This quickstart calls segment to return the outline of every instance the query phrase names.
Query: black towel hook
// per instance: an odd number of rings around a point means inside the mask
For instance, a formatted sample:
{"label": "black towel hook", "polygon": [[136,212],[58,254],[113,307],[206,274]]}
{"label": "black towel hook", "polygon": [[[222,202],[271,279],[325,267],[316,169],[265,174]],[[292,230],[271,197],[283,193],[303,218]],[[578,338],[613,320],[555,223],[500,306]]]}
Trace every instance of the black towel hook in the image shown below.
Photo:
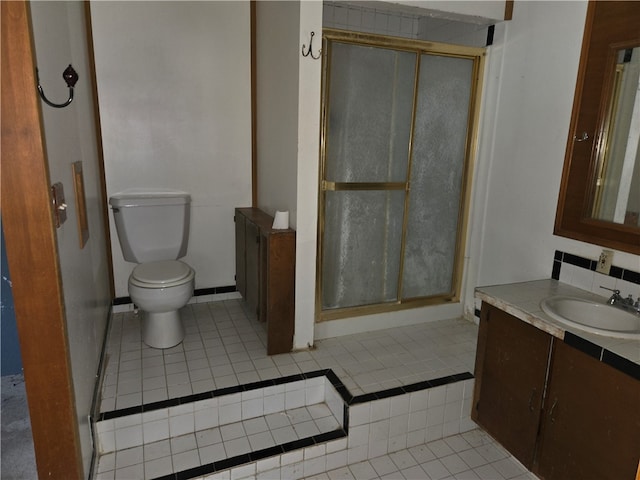
{"label": "black towel hook", "polygon": [[38,81],[37,88],[39,93],[43,101],[50,106],[56,108],[63,108],[69,105],[72,101],[74,97],[74,87],[78,79],[78,75],[71,65],[71,63],[63,72],[62,76],[66,83],[69,89],[69,97],[64,103],[60,104],[54,103],[47,99],[40,84],[38,69],[36,67],[37,83]]}
{"label": "black towel hook", "polygon": [[302,53],[303,57],[311,56],[312,58],[316,60],[320,58],[322,50],[320,49],[318,53],[318,56],[314,56],[312,52],[312,43],[315,33],[313,30],[310,34],[310,39],[309,46],[306,52],[305,51],[305,46],[303,43],[302,49]]}

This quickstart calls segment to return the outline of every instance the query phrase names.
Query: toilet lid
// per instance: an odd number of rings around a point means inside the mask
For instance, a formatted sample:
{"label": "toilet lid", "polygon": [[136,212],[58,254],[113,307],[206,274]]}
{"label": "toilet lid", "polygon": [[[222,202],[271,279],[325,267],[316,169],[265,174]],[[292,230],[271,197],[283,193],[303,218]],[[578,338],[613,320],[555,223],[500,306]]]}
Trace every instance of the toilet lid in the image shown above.
{"label": "toilet lid", "polygon": [[193,272],[189,266],[182,262],[175,260],[163,261],[144,263],[135,267],[131,275],[131,280],[135,283],[152,284],[159,287],[164,286],[174,285],[189,277]]}

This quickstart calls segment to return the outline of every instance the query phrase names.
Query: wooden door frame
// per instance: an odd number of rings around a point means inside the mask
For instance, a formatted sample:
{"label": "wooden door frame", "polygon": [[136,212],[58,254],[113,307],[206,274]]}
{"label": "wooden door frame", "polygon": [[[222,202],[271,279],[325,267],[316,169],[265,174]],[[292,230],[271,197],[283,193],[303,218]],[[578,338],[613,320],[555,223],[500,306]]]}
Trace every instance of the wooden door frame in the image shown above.
{"label": "wooden door frame", "polygon": [[36,92],[35,63],[29,6],[25,0],[1,2],[1,156],[1,208],[12,287],[38,473],[39,478],[79,479],[84,477],[67,335],[62,283],[49,187],[50,183],[39,99]]}

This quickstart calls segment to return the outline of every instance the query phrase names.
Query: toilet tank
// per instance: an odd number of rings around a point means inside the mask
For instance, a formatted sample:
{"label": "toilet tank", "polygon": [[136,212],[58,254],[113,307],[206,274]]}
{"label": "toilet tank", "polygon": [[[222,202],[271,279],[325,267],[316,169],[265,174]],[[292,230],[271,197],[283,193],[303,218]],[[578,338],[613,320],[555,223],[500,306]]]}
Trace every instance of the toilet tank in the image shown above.
{"label": "toilet tank", "polygon": [[128,190],[110,196],[109,202],[112,208],[117,232],[125,261],[139,263],[166,260],[173,260],[184,257],[187,251],[189,233],[191,196],[187,192],[172,190]]}

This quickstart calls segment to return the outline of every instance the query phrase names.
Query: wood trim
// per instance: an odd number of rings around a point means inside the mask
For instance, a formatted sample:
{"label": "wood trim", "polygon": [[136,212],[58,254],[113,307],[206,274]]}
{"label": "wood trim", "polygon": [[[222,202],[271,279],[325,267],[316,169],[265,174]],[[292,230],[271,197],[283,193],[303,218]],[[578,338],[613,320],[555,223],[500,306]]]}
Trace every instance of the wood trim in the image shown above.
{"label": "wood trim", "polygon": [[258,196],[257,161],[257,73],[256,32],[257,28],[256,21],[257,0],[250,0],[250,24],[251,76],[251,169],[252,191],[252,207],[258,207]]}
{"label": "wood trim", "polygon": [[1,200],[8,261],[12,279],[12,287],[39,478],[83,479],[83,468],[69,356],[62,288],[57,251],[57,242],[51,206],[46,150],[44,142],[39,101],[36,91],[35,58],[30,32],[31,24],[28,4],[24,1],[1,2],[1,77],[2,159]]}
{"label": "wood trim", "polygon": [[505,8],[504,19],[505,21],[512,20],[513,16],[514,0],[506,0],[505,3]]}
{"label": "wood trim", "polygon": [[[582,48],[567,142],[554,229],[554,234],[635,254],[640,254],[640,228],[601,221],[590,218],[591,193],[590,184],[595,171],[606,112],[610,79],[607,74],[611,69],[610,49],[640,44],[640,35],[637,28],[640,11],[633,2],[588,2]],[[575,142],[574,135],[579,135],[586,131],[590,138],[584,142]]]}
{"label": "wood trim", "polygon": [[267,338],[267,355],[273,355],[292,351],[295,326],[295,260],[296,234],[293,229],[272,229],[273,217],[256,208],[235,208],[236,226],[236,265],[240,268],[244,267],[245,271],[239,273],[244,282],[244,298],[251,309],[257,309],[259,321],[266,322]]}
{"label": "wood trim", "polygon": [[95,63],[92,23],[91,18],[91,7],[89,1],[85,1],[84,4],[88,53],[88,68],[91,74],[91,81],[94,117],[96,133],[98,168],[101,198],[106,200],[102,202],[103,222],[108,269],[110,294],[112,301],[115,297],[115,290],[113,269],[111,240],[109,220],[109,209],[106,201],[107,197],[106,178],[104,163],[103,145],[101,124]]}

